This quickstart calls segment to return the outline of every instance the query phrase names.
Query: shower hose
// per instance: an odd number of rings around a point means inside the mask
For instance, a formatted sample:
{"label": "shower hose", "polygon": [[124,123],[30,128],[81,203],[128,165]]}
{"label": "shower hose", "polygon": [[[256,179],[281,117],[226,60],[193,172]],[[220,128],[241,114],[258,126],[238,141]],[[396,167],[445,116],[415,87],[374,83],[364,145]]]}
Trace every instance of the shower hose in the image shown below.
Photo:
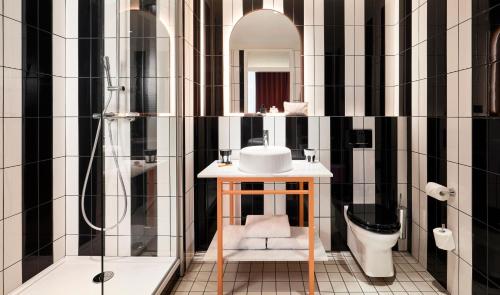
{"label": "shower hose", "polygon": [[94,159],[97,146],[103,122],[103,116],[106,112],[112,98],[112,91],[110,91],[109,95],[104,108],[99,118],[98,125],[95,138],[94,140],[90,158],[85,177],[81,195],[81,207],[82,215],[86,223],[93,229],[104,232],[115,228],[123,221],[126,215],[128,208],[128,197],[125,186],[122,174],[120,168],[117,153],[115,147],[111,125],[112,119],[107,122],[112,155],[114,160],[115,167],[116,167],[121,188],[123,189],[124,207],[123,212],[117,223],[109,227],[99,227],[93,224],[89,219],[86,213],[85,206],[86,188],[88,184],[90,173],[92,169],[92,164]]}

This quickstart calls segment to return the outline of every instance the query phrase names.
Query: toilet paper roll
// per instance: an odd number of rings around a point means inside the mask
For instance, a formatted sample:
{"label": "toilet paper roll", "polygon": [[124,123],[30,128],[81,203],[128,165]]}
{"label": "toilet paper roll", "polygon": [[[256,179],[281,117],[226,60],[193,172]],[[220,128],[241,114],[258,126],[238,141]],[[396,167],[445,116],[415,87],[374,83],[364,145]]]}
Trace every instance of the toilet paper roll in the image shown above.
{"label": "toilet paper roll", "polygon": [[441,201],[447,201],[450,195],[450,189],[437,183],[430,182],[426,184],[425,190],[427,195]]}
{"label": "toilet paper roll", "polygon": [[452,231],[448,229],[436,228],[433,231],[434,236],[436,244],[436,246],[440,249],[448,251],[455,249],[455,245],[454,240],[452,233]]}

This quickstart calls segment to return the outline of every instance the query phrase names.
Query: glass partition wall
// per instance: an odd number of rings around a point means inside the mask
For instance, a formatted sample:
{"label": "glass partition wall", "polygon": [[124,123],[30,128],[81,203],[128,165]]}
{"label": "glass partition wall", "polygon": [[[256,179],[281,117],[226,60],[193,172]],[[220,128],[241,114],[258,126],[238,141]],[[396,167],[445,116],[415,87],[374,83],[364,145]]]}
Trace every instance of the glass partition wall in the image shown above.
{"label": "glass partition wall", "polygon": [[[33,0],[19,1],[20,21],[5,18],[10,30],[18,25],[23,31],[18,43],[22,45],[22,84],[23,94],[22,129],[23,159],[20,171],[23,192],[21,212],[8,220],[4,240],[6,257],[3,294],[159,294],[180,264],[182,255],[181,238],[182,197],[178,186],[182,162],[177,143],[182,142],[181,113],[177,111],[178,92],[176,82],[177,65],[176,38],[179,30],[176,0]],[[56,85],[62,82],[64,102],[50,100],[55,111],[63,108],[62,115],[50,114],[50,126],[41,124],[49,119],[42,119],[42,94],[47,94],[48,84]],[[42,128],[54,130],[54,160],[28,161],[41,147]],[[41,197],[57,191],[56,170],[60,167],[66,181],[61,194],[53,202],[43,201]],[[54,189],[42,181],[41,173],[53,173]],[[56,142],[61,130],[63,135],[62,154],[59,158]],[[29,113],[33,96],[37,99],[36,116]],[[42,243],[52,227],[53,243]],[[33,190],[36,194],[37,204],[29,206]],[[17,224],[20,229],[13,234],[10,224]],[[49,76],[51,68],[45,65],[54,64],[53,76]],[[60,59],[63,66],[61,73],[57,72]],[[53,60],[44,60],[44,54],[51,55]],[[12,186],[9,177],[6,181],[7,189]],[[32,138],[29,130],[38,130]],[[44,137],[49,147],[51,137]],[[56,21],[62,14],[64,22]]]}
{"label": "glass partition wall", "polygon": [[[121,271],[133,278],[140,276],[141,284],[134,283],[129,289],[130,294],[152,294],[174,266],[179,256],[178,245],[178,211],[181,205],[177,196],[177,171],[176,142],[177,138],[175,66],[175,0],[122,0],[104,4],[104,56],[109,57],[109,69],[104,59],[105,79],[104,92],[113,96],[104,115],[103,126],[104,136],[103,157],[104,175],[104,227],[111,229],[104,232],[103,275],[104,281],[113,271],[116,277]],[[113,284],[112,278],[108,284],[104,283],[103,292],[114,294],[128,284]]]}

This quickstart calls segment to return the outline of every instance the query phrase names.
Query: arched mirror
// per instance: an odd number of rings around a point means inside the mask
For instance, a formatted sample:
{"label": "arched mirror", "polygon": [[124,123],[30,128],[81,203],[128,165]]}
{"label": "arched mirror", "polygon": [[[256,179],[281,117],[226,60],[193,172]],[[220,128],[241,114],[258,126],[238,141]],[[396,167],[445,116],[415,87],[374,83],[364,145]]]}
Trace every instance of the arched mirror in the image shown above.
{"label": "arched mirror", "polygon": [[302,102],[303,98],[302,91],[303,72],[301,51],[302,47],[300,34],[291,20],[283,14],[273,10],[259,10],[248,14],[239,20],[232,31],[230,39],[230,65],[231,87],[229,103],[231,112],[236,113],[279,112],[283,112],[285,102]]}

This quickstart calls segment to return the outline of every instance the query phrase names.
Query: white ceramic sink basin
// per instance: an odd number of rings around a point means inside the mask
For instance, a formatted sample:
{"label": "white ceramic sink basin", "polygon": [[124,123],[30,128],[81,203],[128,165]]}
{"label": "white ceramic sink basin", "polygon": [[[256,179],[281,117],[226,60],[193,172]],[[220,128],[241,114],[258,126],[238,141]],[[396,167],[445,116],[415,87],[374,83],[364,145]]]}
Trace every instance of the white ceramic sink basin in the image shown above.
{"label": "white ceramic sink basin", "polygon": [[244,172],[259,174],[271,174],[287,172],[293,169],[291,151],[288,147],[272,146],[252,146],[241,149],[240,156],[239,169]]}

